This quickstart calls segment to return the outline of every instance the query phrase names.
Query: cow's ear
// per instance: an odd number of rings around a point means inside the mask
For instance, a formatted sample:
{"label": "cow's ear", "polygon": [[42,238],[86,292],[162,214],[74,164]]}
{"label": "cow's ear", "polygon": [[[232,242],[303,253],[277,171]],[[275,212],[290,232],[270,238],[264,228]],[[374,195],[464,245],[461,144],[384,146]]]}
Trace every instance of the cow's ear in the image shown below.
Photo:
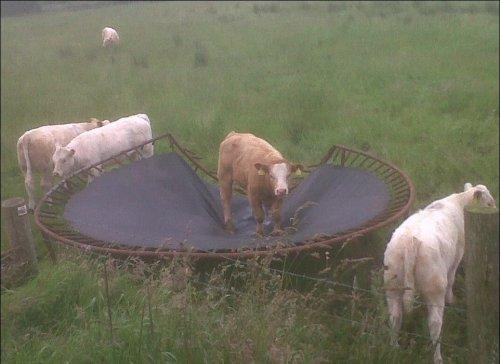
{"label": "cow's ear", "polygon": [[464,187],[464,191],[466,191],[472,188],[472,184],[470,183],[465,183]]}
{"label": "cow's ear", "polygon": [[69,152],[70,152],[70,156],[73,156],[75,154],[75,150],[74,149],[70,149]]}
{"label": "cow's ear", "polygon": [[262,175],[269,172],[269,167],[267,165],[259,163],[255,163],[254,165],[255,167],[258,171],[259,175]]}
{"label": "cow's ear", "polygon": [[305,171],[304,166],[301,164],[292,164],[291,167],[291,173],[294,173],[298,171],[300,173],[301,171]]}
{"label": "cow's ear", "polygon": [[475,190],[473,195],[473,199],[476,200],[480,200],[482,196],[483,192],[480,190]]}

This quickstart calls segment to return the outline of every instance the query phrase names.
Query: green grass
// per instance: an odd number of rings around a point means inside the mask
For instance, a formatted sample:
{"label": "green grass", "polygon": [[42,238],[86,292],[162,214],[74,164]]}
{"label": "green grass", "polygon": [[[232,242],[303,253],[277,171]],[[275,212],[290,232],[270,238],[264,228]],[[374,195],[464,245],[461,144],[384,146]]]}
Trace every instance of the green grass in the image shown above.
{"label": "green grass", "polygon": [[[317,161],[334,142],[366,150],[401,167],[414,181],[417,193],[415,208],[462,189],[465,182],[485,184],[498,199],[499,161],[499,28],[498,5],[493,2],[417,2],[398,4],[305,2],[285,3],[188,3],[135,3],[74,12],[64,11],[1,19],[1,197],[25,196],[23,179],[17,165],[15,144],[25,130],[46,124],[82,121],[90,117],[113,120],[122,116],[145,112],[150,116],[155,136],[169,130],[185,145],[204,157],[204,163],[214,170],[220,141],[231,130],[252,132],[268,140],[293,161],[309,164]],[[54,267],[44,259],[39,276],[21,288],[2,292],[2,359],[6,362],[139,362],[148,361],[207,362],[248,362],[248,354],[257,362],[273,362],[269,352],[284,356],[291,362],[428,362],[430,355],[425,342],[408,338],[406,347],[396,351],[387,345],[385,306],[381,296],[367,301],[346,316],[375,325],[375,332],[335,320],[330,306],[335,300],[323,289],[310,294],[272,288],[274,277],[262,280],[267,287],[257,294],[251,290],[214,297],[194,285],[177,293],[161,285],[161,279],[152,279],[155,324],[152,336],[147,316],[141,321],[145,282],[119,269],[111,280],[117,344],[109,345],[101,277],[92,259],[71,256]],[[451,311],[445,319],[444,341],[465,346],[464,317]],[[101,49],[100,31],[105,25],[118,29],[122,43],[118,50]],[[387,228],[372,238],[379,258],[391,231]],[[456,362],[463,362],[464,350],[443,347],[444,356]],[[427,335],[422,312],[415,332]],[[9,247],[2,228],[2,250]],[[37,232],[38,251],[45,252]],[[459,279],[455,290],[464,290]]]}

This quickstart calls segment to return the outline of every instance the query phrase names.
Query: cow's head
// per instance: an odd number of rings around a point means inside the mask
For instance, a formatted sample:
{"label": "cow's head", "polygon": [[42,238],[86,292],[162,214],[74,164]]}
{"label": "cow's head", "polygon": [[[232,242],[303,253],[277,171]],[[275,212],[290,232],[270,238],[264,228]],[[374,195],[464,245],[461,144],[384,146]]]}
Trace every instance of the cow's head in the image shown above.
{"label": "cow's head", "polygon": [[65,178],[74,170],[75,166],[75,149],[70,149],[56,145],[56,149],[52,157],[52,159],[54,166],[53,175],[59,177]]}
{"label": "cow's head", "polygon": [[110,123],[110,121],[108,120],[104,120],[102,121],[96,118],[90,118],[86,121],[94,128],[96,128],[104,126]]}
{"label": "cow's head", "polygon": [[464,191],[467,191],[472,189],[474,190],[472,202],[481,205],[479,206],[496,207],[495,200],[494,200],[486,186],[482,185],[477,185],[473,187],[471,183],[466,183],[464,186]]}
{"label": "cow's head", "polygon": [[303,170],[303,166],[300,164],[291,164],[287,162],[280,163],[268,164],[256,163],[254,165],[260,175],[269,175],[269,179],[275,196],[281,198],[288,194],[288,180],[291,174],[299,170]]}

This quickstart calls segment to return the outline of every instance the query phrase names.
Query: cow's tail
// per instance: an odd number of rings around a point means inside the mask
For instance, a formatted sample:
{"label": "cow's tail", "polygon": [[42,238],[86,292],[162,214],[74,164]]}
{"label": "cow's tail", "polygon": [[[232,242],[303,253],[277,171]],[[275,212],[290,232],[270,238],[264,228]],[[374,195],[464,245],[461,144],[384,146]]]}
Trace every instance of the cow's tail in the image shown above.
{"label": "cow's tail", "polygon": [[[28,152],[28,145],[27,145],[29,140],[30,139],[26,138],[26,133],[19,138],[17,145],[18,157],[18,162],[22,172],[29,178],[31,178],[32,173],[30,160]],[[26,170],[23,169],[25,168]]]}
{"label": "cow's tail", "polygon": [[420,240],[409,234],[405,234],[403,238],[404,240],[404,282],[403,304],[405,312],[410,312],[413,307],[414,296],[415,290],[415,264],[420,244]]}

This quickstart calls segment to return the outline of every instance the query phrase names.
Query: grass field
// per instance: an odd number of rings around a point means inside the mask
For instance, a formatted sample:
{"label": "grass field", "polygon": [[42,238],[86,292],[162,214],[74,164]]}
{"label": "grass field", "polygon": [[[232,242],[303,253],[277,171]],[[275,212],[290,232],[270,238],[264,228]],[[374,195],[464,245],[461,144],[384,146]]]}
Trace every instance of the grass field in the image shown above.
{"label": "grass field", "polygon": [[[416,208],[463,188],[465,182],[486,184],[496,199],[499,194],[499,23],[497,2],[428,3],[424,2],[351,4],[320,2],[266,3],[241,2],[201,3],[127,3],[93,10],[51,12],[1,19],[1,197],[25,196],[23,179],[17,165],[15,145],[19,136],[28,129],[47,124],[83,121],[91,117],[113,120],[125,115],[148,113],[156,136],[168,130],[189,148],[203,156],[207,165],[215,169],[220,140],[231,130],[252,132],[270,141],[289,159],[307,164],[316,162],[333,143],[366,150],[401,167],[413,179],[417,192]],[[429,362],[431,355],[425,340],[408,336],[400,350],[389,347],[383,297],[335,304],[338,297],[324,287],[305,292],[282,288],[283,278],[269,273],[258,277],[242,270],[243,292],[220,292],[212,288],[201,289],[190,281],[182,291],[172,288],[172,274],[158,268],[153,275],[133,273],[122,267],[111,268],[110,295],[116,340],[110,344],[100,261],[67,253],[67,259],[54,267],[43,258],[39,277],[22,287],[2,292],[2,360],[9,363],[48,362],[229,362]],[[451,310],[446,313],[443,340],[455,346],[442,348],[445,357],[455,362],[465,362],[464,316]],[[117,50],[102,50],[99,30],[110,25],[118,30],[122,44]],[[427,336],[423,310],[415,321],[414,332]],[[391,232],[389,228],[375,236],[371,244],[383,247]],[[334,318],[339,311],[367,325],[361,327]],[[460,305],[464,306],[463,276],[455,283]],[[374,270],[373,289],[380,288],[380,270]],[[2,228],[2,251],[8,247]]]}

